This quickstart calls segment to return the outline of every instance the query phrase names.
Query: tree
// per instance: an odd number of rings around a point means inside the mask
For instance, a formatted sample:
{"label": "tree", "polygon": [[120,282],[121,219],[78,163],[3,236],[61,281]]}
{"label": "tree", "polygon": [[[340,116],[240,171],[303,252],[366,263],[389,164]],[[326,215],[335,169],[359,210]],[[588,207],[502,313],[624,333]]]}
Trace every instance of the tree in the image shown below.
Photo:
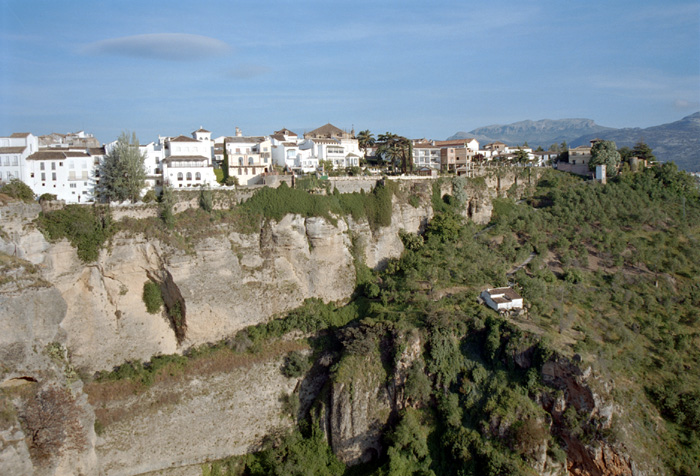
{"label": "tree", "polygon": [[517,162],[521,164],[525,164],[529,162],[530,161],[528,153],[521,147],[519,147],[517,151],[515,153],[515,158]]}
{"label": "tree", "polygon": [[597,165],[606,165],[606,172],[608,176],[615,175],[622,159],[614,141],[600,141],[595,143],[591,149],[591,159],[589,163],[589,169],[594,170]]}
{"label": "tree", "polygon": [[412,158],[412,144],[407,138],[388,132],[384,134],[379,134],[377,142],[379,145],[377,151],[377,155],[381,156],[386,161],[395,167],[398,162],[400,162],[403,174],[410,168],[412,170],[413,161]]}
{"label": "tree", "polygon": [[618,150],[618,151],[621,157],[621,161],[624,162],[629,162],[629,159],[634,156],[633,150],[626,146],[622,147]]}
{"label": "tree", "polygon": [[332,160],[328,159],[326,160],[323,159],[319,160],[319,166],[321,167],[322,171],[326,173],[327,174],[334,169],[334,165]]}
{"label": "tree", "polygon": [[367,157],[367,149],[375,145],[375,140],[372,133],[368,130],[363,130],[358,133],[357,137],[359,145],[359,147],[363,150],[365,161]]}
{"label": "tree", "polygon": [[138,201],[145,184],[146,172],[144,163],[146,155],[139,151],[139,143],[134,133],[129,140],[127,132],[122,132],[113,148],[105,157],[100,167],[100,180],[98,190],[98,197],[105,201],[121,201],[130,200],[134,202]]}
{"label": "tree", "polygon": [[632,151],[632,155],[650,162],[656,162],[657,159],[653,153],[653,151],[641,138],[635,145]]}
{"label": "tree", "polygon": [[174,227],[175,220],[174,213],[173,209],[176,202],[171,186],[164,186],[160,198],[159,209],[159,213],[160,217],[168,228],[171,229]]}
{"label": "tree", "polygon": [[222,165],[223,173],[221,184],[222,183],[228,186],[227,181],[229,177],[229,159],[227,150],[227,146],[226,139],[224,139],[223,146],[223,161]]}

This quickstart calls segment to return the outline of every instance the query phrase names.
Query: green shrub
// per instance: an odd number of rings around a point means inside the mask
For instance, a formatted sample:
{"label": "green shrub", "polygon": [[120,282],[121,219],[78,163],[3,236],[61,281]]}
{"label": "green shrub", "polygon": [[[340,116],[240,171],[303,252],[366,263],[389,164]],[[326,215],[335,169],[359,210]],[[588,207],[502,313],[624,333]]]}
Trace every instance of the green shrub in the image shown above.
{"label": "green shrub", "polygon": [[158,313],[161,309],[163,302],[160,286],[154,282],[149,280],[144,283],[142,297],[144,302],[146,306],[147,311],[152,314]]}
{"label": "green shrub", "polygon": [[296,351],[292,351],[286,357],[282,369],[282,374],[289,378],[296,378],[305,374],[308,370],[310,366],[308,358],[300,352]]}
{"label": "green shrub", "polygon": [[157,196],[154,190],[150,188],[143,197],[142,200],[145,203],[149,203],[154,202],[157,200]]}
{"label": "green shrub", "polygon": [[92,262],[96,260],[103,245],[115,232],[116,228],[112,222],[110,213],[108,208],[89,207],[78,205],[69,205],[62,209],[46,212],[42,212],[37,220],[38,226],[50,241],[54,241],[67,238],[77,250],[78,257],[84,262]]}
{"label": "green shrub", "polygon": [[171,229],[174,227],[175,220],[173,208],[176,202],[173,192],[172,188],[168,186],[164,186],[160,197],[159,212],[160,217],[168,228]]}
{"label": "green shrub", "polygon": [[14,198],[25,201],[33,201],[35,196],[33,190],[27,185],[19,179],[14,178],[0,188],[0,192]]}
{"label": "green shrub", "polygon": [[39,198],[39,200],[40,202],[45,201],[53,201],[57,200],[57,196],[56,194],[44,193]]}
{"label": "green shrub", "polygon": [[200,208],[209,213],[211,213],[213,209],[213,195],[211,190],[203,186],[200,191],[199,202]]}

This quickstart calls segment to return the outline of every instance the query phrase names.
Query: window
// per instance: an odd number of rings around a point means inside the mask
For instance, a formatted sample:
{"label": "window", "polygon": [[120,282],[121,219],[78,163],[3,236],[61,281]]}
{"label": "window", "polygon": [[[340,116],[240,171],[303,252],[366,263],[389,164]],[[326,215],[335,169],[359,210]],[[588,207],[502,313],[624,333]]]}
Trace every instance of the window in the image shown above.
{"label": "window", "polygon": [[200,172],[196,172],[195,177],[196,180],[201,180],[201,174]]}
{"label": "window", "polygon": [[71,183],[69,184],[70,188],[77,188],[77,184],[75,183]]}
{"label": "window", "polygon": [[45,164],[46,163],[42,162],[40,164],[40,170],[43,170],[41,171],[45,170]]}
{"label": "window", "polygon": [[51,164],[51,170],[56,170],[56,164],[57,163],[53,162]]}
{"label": "window", "polygon": [[41,173],[41,180],[44,181],[46,180],[46,175],[45,173]]}
{"label": "window", "polygon": [[52,174],[52,180],[55,181],[56,179],[56,174],[54,171]]}
{"label": "window", "polygon": [[239,157],[238,159],[239,161],[239,165],[241,165],[242,167],[243,163],[243,157]]}
{"label": "window", "polygon": [[251,157],[249,157],[248,161],[248,165],[253,165],[253,158]]}
{"label": "window", "polygon": [[178,172],[177,176],[177,180],[183,180],[183,174],[182,172]]}
{"label": "window", "polygon": [[192,180],[192,174],[191,172],[187,172],[186,177],[187,180]]}

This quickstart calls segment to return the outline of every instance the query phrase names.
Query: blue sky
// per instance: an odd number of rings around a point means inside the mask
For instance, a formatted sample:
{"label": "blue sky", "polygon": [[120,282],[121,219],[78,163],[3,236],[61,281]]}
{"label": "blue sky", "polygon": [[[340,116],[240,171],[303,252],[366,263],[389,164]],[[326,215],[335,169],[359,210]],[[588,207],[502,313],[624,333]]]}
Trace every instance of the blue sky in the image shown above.
{"label": "blue sky", "polygon": [[674,121],[700,110],[700,3],[696,1],[459,1],[229,1],[60,1],[0,0],[0,136],[23,130],[39,134],[87,130],[104,143],[115,139],[122,130],[134,131],[143,143],[164,135],[188,134],[202,125],[216,135],[232,134],[236,125],[247,134],[268,134],[284,126],[301,133],[330,122],[342,128],[438,139],[482,126],[532,119],[585,117],[609,127],[645,127]]}

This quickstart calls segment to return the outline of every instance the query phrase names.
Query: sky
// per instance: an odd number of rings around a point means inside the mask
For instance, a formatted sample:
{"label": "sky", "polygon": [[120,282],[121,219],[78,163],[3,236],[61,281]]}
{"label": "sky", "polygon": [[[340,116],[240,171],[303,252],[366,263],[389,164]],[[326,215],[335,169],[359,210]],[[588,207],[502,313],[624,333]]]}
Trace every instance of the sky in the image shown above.
{"label": "sky", "polygon": [[157,140],[158,136],[188,135],[202,126],[217,136],[232,135],[237,126],[247,135],[266,135],[285,127],[299,133],[330,123],[347,130],[396,133],[411,138],[443,139],[459,131],[529,119],[589,118],[607,127],[647,127],[674,121],[700,110],[700,4],[697,0],[515,1],[285,1],[122,1],[116,0],[64,1],[0,0],[0,137],[16,132],[49,133],[85,130],[104,142],[112,141],[123,131],[135,132],[142,143]]}

